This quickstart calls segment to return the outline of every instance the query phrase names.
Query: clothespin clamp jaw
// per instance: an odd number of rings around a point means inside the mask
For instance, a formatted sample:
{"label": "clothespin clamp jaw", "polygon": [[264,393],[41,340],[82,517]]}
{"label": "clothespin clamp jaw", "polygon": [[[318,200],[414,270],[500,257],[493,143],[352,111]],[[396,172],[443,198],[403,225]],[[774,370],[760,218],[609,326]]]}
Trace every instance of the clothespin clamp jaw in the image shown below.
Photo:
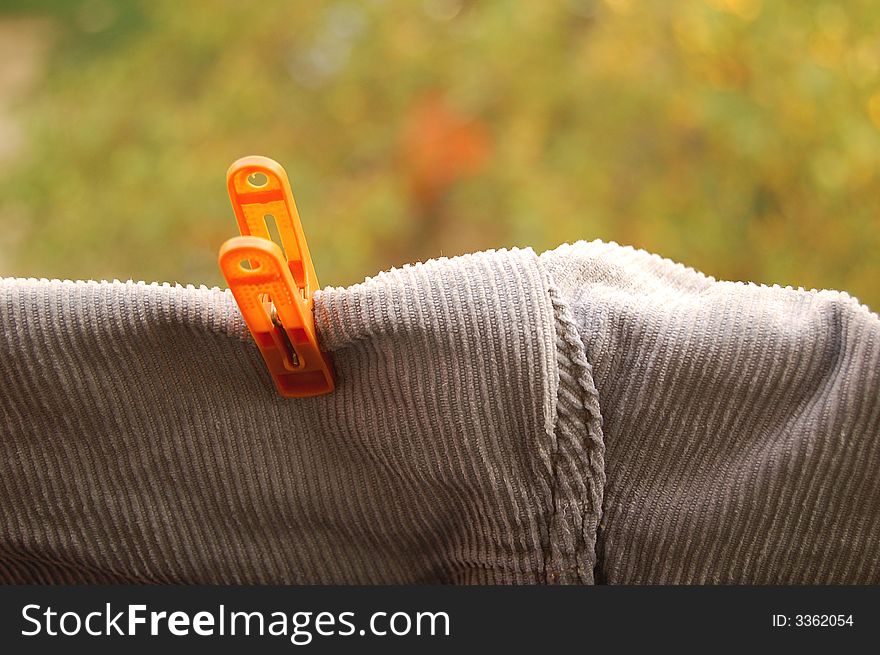
{"label": "clothespin clamp jaw", "polygon": [[[227,174],[228,191],[242,235],[225,241],[219,252],[219,264],[247,325],[268,367],[279,393],[288,397],[306,397],[329,393],[335,388],[332,369],[328,356],[319,349],[313,314],[313,293],[318,283],[286,173],[278,163],[268,158],[252,156],[240,159],[232,164]],[[283,249],[272,241],[267,221],[274,218]]]}

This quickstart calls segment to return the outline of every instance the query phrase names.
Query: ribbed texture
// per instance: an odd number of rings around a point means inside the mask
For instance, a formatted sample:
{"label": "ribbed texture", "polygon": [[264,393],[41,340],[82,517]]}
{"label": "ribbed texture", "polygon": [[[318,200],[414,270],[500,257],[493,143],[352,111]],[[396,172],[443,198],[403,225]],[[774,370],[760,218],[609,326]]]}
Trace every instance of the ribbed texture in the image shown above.
{"label": "ribbed texture", "polygon": [[880,319],[844,293],[787,289],[717,281],[651,254],[595,241],[562,247],[540,257],[573,311],[593,374],[601,403],[607,463],[604,512],[599,531],[598,580],[613,583],[880,583]]}
{"label": "ribbed texture", "polygon": [[[554,494],[555,511],[551,531],[557,575],[550,580],[565,584],[594,583],[594,570],[586,567],[595,565],[596,535],[602,504],[605,480],[604,445],[598,395],[592,379],[592,368],[586,358],[585,349],[570,311],[559,291],[552,283],[548,291],[554,308],[557,357],[559,368],[559,386],[557,392],[555,439],[551,468],[558,493]],[[576,561],[581,564],[575,571],[566,571],[567,561]]]}
{"label": "ribbed texture", "polygon": [[562,343],[555,333],[560,304],[551,302],[549,279],[531,250],[487,253],[397,269],[349,289],[328,289],[316,297],[316,320],[323,345],[331,351],[339,382],[334,394],[302,401],[277,397],[229,293],[216,290],[131,284],[4,280],[0,286],[0,372],[5,383],[0,398],[0,579],[10,582],[391,583],[544,583],[593,581],[595,535],[601,496],[601,436],[589,368],[569,319]]}
{"label": "ribbed texture", "polygon": [[136,284],[1,280],[0,296],[0,580],[8,582],[401,583],[616,583],[880,583],[880,319],[845,295],[720,282],[648,253],[596,242],[566,246],[538,257],[529,250],[484,253],[390,271],[349,289],[328,289],[316,295],[316,319],[322,344],[332,352],[339,388],[329,396],[297,401],[278,397],[228,291]]}

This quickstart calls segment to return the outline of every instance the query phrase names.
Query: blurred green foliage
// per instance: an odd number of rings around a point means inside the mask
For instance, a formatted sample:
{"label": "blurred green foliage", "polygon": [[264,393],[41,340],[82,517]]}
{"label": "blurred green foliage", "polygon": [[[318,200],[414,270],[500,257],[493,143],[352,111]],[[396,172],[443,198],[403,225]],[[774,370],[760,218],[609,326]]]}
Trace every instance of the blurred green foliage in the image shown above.
{"label": "blurred green foliage", "polygon": [[519,3],[449,0],[348,2],[132,1],[34,2],[15,0],[4,5],[0,18],[40,17],[48,23],[49,56],[34,87],[11,108],[25,136],[16,157],[0,163],[0,275],[142,279],[221,284],[215,261],[218,246],[237,231],[224,191],[226,166],[244,154],[265,154],[283,163],[290,176],[322,284],[345,284],[402,262],[493,247],[529,245],[540,251],[565,241],[598,238],[644,247],[722,278],[848,290],[876,309],[880,304],[880,9],[875,1],[763,0],[578,0]]}

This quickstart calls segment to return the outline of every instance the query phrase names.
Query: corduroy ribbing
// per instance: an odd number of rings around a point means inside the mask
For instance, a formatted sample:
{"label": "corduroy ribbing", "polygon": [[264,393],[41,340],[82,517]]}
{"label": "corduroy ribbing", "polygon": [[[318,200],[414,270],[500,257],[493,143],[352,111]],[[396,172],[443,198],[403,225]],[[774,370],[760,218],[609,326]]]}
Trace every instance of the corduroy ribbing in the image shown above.
{"label": "corduroy ribbing", "polygon": [[[592,380],[592,370],[568,305],[550,277],[548,291],[555,315],[555,328],[559,382],[557,389],[555,437],[552,467],[555,483],[554,503],[556,508],[551,526],[551,542],[554,546],[554,581],[565,584],[594,583],[594,570],[588,567],[595,564],[596,534],[601,513],[605,480],[602,423],[597,391]],[[569,570],[565,563],[573,561],[580,564],[576,570]]]}
{"label": "corduroy ribbing", "polygon": [[601,483],[597,477],[596,430],[582,438],[580,426],[596,425],[583,356],[572,349],[571,328],[561,342],[556,332],[561,300],[551,301],[549,278],[531,250],[484,253],[396,269],[348,289],[327,289],[315,296],[316,321],[323,346],[331,352],[339,384],[332,395],[295,401],[277,396],[228,291],[138,284],[5,280],[0,285],[3,390],[0,448],[0,577],[7,582],[386,583],[534,583],[591,582]]}
{"label": "corduroy ribbing", "polygon": [[736,583],[767,584],[880,582],[880,319],[846,294],[717,281],[649,253],[598,241],[564,246],[540,257],[571,308],[593,372],[602,409],[607,481],[598,538],[598,579],[612,583]]}
{"label": "corduroy ribbing", "polygon": [[880,583],[880,319],[847,295],[722,282],[642,251],[594,241],[562,247],[539,257],[529,250],[490,252],[396,269],[348,289],[327,289],[315,295],[316,327],[337,371],[338,389],[328,396],[295,401],[278,397],[228,291],[120,283],[1,280],[0,294],[0,580],[15,583],[591,583],[708,583]]}

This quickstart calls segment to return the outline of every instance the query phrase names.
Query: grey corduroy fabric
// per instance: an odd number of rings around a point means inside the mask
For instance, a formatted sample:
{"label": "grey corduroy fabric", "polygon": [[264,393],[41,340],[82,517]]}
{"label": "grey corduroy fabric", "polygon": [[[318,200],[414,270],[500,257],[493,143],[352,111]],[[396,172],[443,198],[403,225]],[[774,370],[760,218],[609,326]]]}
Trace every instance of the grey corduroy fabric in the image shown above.
{"label": "grey corduroy fabric", "polygon": [[719,282],[647,253],[593,241],[538,255],[529,250],[489,252],[397,269],[347,289],[327,289],[316,296],[316,321],[323,346],[332,353],[339,388],[331,395],[297,401],[278,397],[228,291],[120,283],[1,280],[0,289],[0,580],[8,582],[535,583],[880,582],[880,319],[845,295]]}
{"label": "grey corduroy fabric", "polygon": [[606,450],[605,508],[599,530],[599,580],[614,583],[880,583],[880,319],[844,293],[797,290],[718,281],[643,251],[595,242],[562,247],[540,258],[573,311],[599,393]]}

